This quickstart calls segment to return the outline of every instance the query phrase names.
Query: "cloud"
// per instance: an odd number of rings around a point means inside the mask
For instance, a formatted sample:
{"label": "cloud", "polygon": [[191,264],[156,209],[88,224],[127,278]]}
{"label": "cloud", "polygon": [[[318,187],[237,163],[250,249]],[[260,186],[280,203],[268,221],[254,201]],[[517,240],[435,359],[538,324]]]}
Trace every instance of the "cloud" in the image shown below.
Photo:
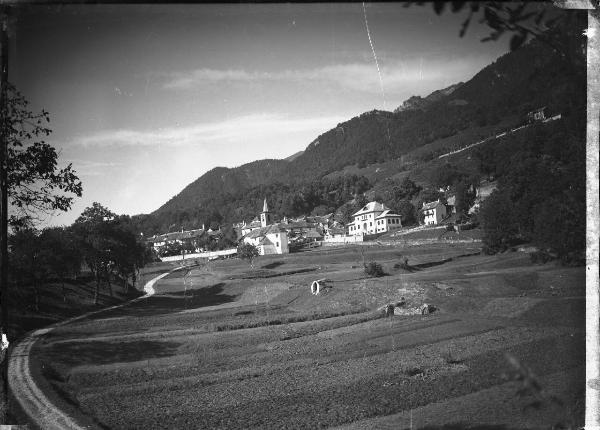
{"label": "cloud", "polygon": [[[323,67],[308,69],[273,71],[252,71],[227,69],[223,70],[203,68],[185,72],[172,73],[163,76],[165,89],[187,89],[219,83],[226,83],[271,82],[276,81],[289,82],[308,81],[330,85],[333,84],[345,89],[360,91],[371,91],[379,89],[379,78],[375,64],[366,62],[329,65]],[[392,61],[381,64],[382,77],[385,90],[389,92],[403,89],[415,83],[422,83],[453,80],[464,81],[489,62],[484,58],[471,57],[456,59],[434,58],[413,58],[409,61]]]}
{"label": "cloud", "polygon": [[291,118],[276,114],[265,113],[239,117],[222,121],[181,127],[163,128],[152,131],[124,130],[111,130],[76,139],[76,143],[85,146],[162,146],[167,147],[174,146],[178,147],[222,142],[240,144],[259,141],[263,139],[270,140],[287,136],[298,133],[309,133],[315,136],[332,128],[338,123],[344,120],[344,116],[336,116],[305,118]]}
{"label": "cloud", "polygon": [[71,163],[74,169],[78,175],[83,176],[98,176],[105,175],[108,168],[118,167],[122,165],[122,163],[110,162],[105,162],[88,160],[78,159],[68,159],[69,163]]}

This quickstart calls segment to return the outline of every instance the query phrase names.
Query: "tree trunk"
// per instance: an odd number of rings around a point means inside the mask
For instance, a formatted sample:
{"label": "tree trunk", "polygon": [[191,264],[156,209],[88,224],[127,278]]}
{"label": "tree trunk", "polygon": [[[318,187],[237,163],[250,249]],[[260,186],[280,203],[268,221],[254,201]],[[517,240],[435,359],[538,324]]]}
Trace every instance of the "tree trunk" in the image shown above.
{"label": "tree trunk", "polygon": [[61,278],[61,288],[63,300],[63,303],[66,303],[66,292],[64,278]]}
{"label": "tree trunk", "polygon": [[37,286],[37,282],[35,278],[34,277],[32,284],[34,295],[34,308],[36,312],[39,312],[39,292]]}
{"label": "tree trunk", "polygon": [[112,285],[110,279],[110,274],[108,271],[106,274],[106,279],[109,292],[110,297],[113,298],[113,294]]}
{"label": "tree trunk", "polygon": [[95,282],[94,301],[94,305],[98,305],[99,293],[99,283],[100,285],[99,274],[97,270],[96,269],[95,276]]}

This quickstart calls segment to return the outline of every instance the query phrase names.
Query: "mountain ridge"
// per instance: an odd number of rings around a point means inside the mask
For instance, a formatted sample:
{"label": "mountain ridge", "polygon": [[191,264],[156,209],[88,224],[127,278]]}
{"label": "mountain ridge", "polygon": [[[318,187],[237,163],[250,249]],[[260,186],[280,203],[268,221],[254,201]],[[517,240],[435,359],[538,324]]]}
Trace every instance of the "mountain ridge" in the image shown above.
{"label": "mountain ridge", "polygon": [[[235,168],[216,167],[198,178],[150,215],[170,219],[159,224],[168,226],[173,221],[203,219],[232,222],[251,212],[244,195],[258,187],[265,194],[274,183],[288,184],[291,189],[302,189],[302,185],[354,165],[363,168],[371,164],[404,159],[407,155],[438,142],[447,142],[452,145],[467,144],[462,140],[480,138],[476,133],[493,132],[494,127],[501,123],[510,125],[524,119],[528,111],[546,105],[550,112],[566,113],[581,100],[585,100],[585,86],[581,87],[581,76],[575,76],[569,66],[552,48],[534,39],[517,50],[503,55],[474,75],[470,80],[435,91],[420,100],[426,101],[416,108],[397,109],[393,112],[376,110],[365,112],[340,124],[316,137],[304,150],[282,160],[257,160]],[[399,161],[394,169],[401,171],[427,161],[436,154],[420,155],[409,164]],[[439,149],[456,149],[451,146]]]}

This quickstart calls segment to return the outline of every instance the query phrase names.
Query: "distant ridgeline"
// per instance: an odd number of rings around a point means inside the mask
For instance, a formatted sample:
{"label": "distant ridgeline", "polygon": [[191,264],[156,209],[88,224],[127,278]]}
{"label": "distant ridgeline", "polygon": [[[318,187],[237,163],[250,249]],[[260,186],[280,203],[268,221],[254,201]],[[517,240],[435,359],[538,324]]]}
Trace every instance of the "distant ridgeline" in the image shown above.
{"label": "distant ridgeline", "polygon": [[[283,160],[260,160],[235,168],[218,167],[204,174],[150,215],[134,216],[141,232],[151,234],[168,231],[169,226],[176,225],[176,229],[197,228],[203,224],[213,227],[252,218],[266,196],[272,207],[272,211],[282,217],[334,212],[357,195],[393,182],[395,175],[408,176],[424,188],[433,185],[425,173],[435,167],[437,156],[478,141],[483,130],[504,130],[516,127],[526,122],[528,113],[545,106],[550,115],[562,114],[563,121],[582,116],[585,124],[586,88],[585,68],[574,67],[573,57],[578,57],[577,64],[585,64],[584,51],[580,49],[581,35],[569,30],[563,37],[573,39],[574,52],[566,58],[544,43],[534,40],[515,51],[504,55],[484,68],[471,79],[434,92],[426,97],[411,97],[393,112],[374,110],[355,117],[320,135],[302,152]],[[470,157],[471,150],[460,153],[471,161],[470,172],[483,174],[478,163]],[[368,168],[376,164],[386,166],[385,177]],[[426,157],[422,156],[424,149],[432,147],[437,151]],[[354,175],[346,175],[350,166]],[[461,157],[454,155],[452,162]]]}

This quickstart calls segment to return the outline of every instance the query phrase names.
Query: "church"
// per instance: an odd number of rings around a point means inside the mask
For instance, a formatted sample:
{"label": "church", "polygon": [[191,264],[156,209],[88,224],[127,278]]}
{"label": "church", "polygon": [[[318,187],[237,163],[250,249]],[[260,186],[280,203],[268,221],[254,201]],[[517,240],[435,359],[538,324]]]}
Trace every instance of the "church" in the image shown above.
{"label": "church", "polygon": [[264,199],[263,210],[259,215],[260,225],[258,225],[258,218],[249,224],[244,226],[242,241],[253,245],[257,247],[260,255],[279,254],[284,254],[289,253],[287,231],[278,224],[273,222],[273,214],[270,213],[266,198]]}

